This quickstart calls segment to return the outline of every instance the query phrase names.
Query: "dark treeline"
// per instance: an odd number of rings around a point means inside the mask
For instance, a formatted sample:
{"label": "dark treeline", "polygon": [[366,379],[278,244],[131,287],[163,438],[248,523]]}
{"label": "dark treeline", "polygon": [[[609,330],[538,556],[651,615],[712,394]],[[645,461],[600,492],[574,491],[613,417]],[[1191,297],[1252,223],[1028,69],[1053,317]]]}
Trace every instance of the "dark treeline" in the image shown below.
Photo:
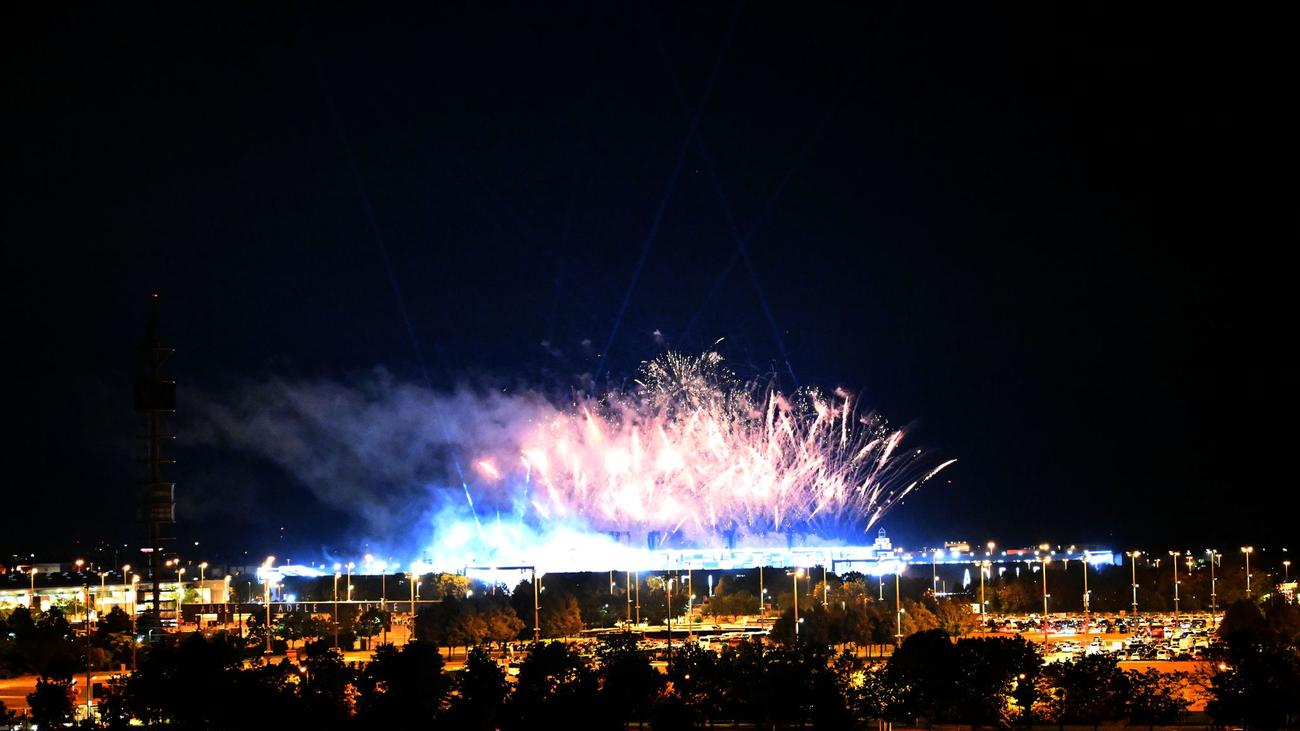
{"label": "dark treeline", "polygon": [[[400,647],[381,644],[369,662],[348,664],[326,638],[306,640],[297,661],[263,662],[256,632],[176,635],[141,652],[136,672],[116,675],[99,698],[99,721],[84,728],[126,729],[132,722],[188,729],[246,729],[251,714],[310,728],[391,728],[409,724],[425,728],[505,729],[544,728],[622,729],[632,722],[667,729],[734,721],[768,728],[798,726],[841,729],[870,726],[876,721],[910,724],[951,723],[1007,727],[1025,724],[1092,725],[1118,722],[1149,727],[1178,721],[1186,713],[1188,684],[1199,683],[1210,696],[1209,712],[1216,722],[1263,729],[1284,728],[1300,719],[1300,609],[1276,600],[1265,607],[1244,600],[1230,607],[1222,624],[1216,664],[1206,677],[1122,670],[1110,655],[1086,655],[1070,662],[1043,664],[1037,645],[1021,637],[952,637],[944,628],[914,631],[887,660],[879,661],[836,650],[808,633],[774,642],[749,641],[714,652],[689,643],[674,649],[665,673],[656,668],[634,635],[609,635],[590,653],[561,641],[530,644],[518,664],[518,678],[510,682],[488,637],[468,652],[463,669],[447,672],[439,646],[462,617],[494,607],[508,615],[503,599],[488,598],[482,605],[445,603],[447,620],[428,612],[417,620],[417,639]],[[76,701],[72,682],[78,644],[57,615],[35,617],[17,610],[4,620],[13,651],[42,666],[42,677],[30,698],[31,721],[47,728],[70,721]],[[41,656],[34,647],[72,645]]]}

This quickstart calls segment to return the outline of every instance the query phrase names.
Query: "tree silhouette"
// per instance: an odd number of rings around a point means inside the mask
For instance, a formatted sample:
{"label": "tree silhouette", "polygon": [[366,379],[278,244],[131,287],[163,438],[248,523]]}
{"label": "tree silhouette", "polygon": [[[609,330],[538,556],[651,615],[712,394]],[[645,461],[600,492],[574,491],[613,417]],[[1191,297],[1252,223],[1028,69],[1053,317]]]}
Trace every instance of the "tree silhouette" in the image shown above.
{"label": "tree silhouette", "polygon": [[534,643],[521,664],[514,693],[507,706],[502,725],[506,729],[557,728],[576,728],[597,727],[609,720],[597,717],[592,711],[598,706],[598,677],[586,661],[562,642]]}
{"label": "tree silhouette", "polygon": [[398,650],[391,645],[380,645],[372,662],[368,663],[358,678],[357,718],[359,723],[365,728],[393,728],[410,725],[429,725],[436,719],[450,688],[449,680],[443,672],[443,659],[434,644],[425,642],[411,642]]}
{"label": "tree silhouette", "polygon": [[468,729],[494,729],[510,691],[504,671],[480,646],[469,651],[464,668],[457,676],[455,683],[456,695],[448,718],[450,727]]}
{"label": "tree silhouette", "polygon": [[610,717],[625,722],[633,718],[644,719],[664,682],[664,677],[652,667],[648,659],[638,648],[636,638],[630,635],[614,635],[606,639],[597,650],[602,705],[607,709]]}
{"label": "tree silhouette", "polygon": [[28,694],[27,699],[31,719],[41,728],[60,727],[73,720],[74,696],[71,677],[50,677],[42,675],[38,680],[32,693]]}
{"label": "tree silhouette", "polygon": [[1190,703],[1185,697],[1186,676],[1180,673],[1165,673],[1152,669],[1145,672],[1133,671],[1127,672],[1128,692],[1126,703],[1126,715],[1131,725],[1146,725],[1151,728],[1158,724],[1175,724],[1185,713]]}
{"label": "tree silhouette", "polygon": [[1062,727],[1067,724],[1095,726],[1124,718],[1127,711],[1126,700],[1129,689],[1128,679],[1120,669],[1114,656],[1106,654],[1092,654],[1045,666],[1040,676],[1040,696],[1036,711],[1039,716]]}

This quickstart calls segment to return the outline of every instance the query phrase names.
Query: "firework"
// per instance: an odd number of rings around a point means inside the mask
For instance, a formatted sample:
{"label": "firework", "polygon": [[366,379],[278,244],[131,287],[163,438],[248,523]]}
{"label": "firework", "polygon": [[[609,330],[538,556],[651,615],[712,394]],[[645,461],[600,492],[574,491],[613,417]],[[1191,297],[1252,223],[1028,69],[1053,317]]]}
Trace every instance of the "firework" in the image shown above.
{"label": "firework", "polygon": [[903,448],[904,433],[873,412],[861,410],[849,393],[806,389],[784,396],[770,383],[742,382],[724,367],[721,356],[711,352],[695,357],[669,353],[647,364],[632,388],[596,399],[582,398],[531,423],[511,451],[488,452],[474,458],[475,478],[465,484],[467,500],[495,513],[485,520],[476,507],[473,526],[460,526],[459,546],[476,537],[491,553],[524,540],[517,530],[525,526],[554,535],[562,527],[570,540],[582,533],[620,536],[634,543],[645,537],[651,546],[771,545],[799,536],[852,542],[910,493],[954,461],[934,462],[923,450]]}

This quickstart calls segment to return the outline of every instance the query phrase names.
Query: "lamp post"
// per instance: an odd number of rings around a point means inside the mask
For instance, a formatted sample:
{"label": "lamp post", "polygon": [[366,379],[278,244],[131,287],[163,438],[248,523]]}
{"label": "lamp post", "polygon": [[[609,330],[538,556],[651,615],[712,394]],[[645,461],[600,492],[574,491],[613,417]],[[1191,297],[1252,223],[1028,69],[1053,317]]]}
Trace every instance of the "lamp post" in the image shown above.
{"label": "lamp post", "polygon": [[124,612],[127,601],[127,594],[130,583],[128,579],[128,575],[131,569],[130,563],[123,565],[121,570],[123,583],[122,586]]}
{"label": "lamp post", "polygon": [[347,571],[346,575],[347,579],[346,589],[347,601],[351,603],[351,593],[352,587],[351,576],[351,572],[355,565],[354,562],[347,562],[346,567]]}
{"label": "lamp post", "polygon": [[667,628],[667,664],[669,669],[671,669],[672,637],[672,623],[671,590],[672,586],[676,578],[668,578],[664,582],[666,596],[667,618],[666,616]]}
{"label": "lamp post", "polygon": [[30,592],[32,608],[39,611],[40,605],[35,592],[35,577],[38,571],[37,567],[33,566],[29,569],[30,585]]}
{"label": "lamp post", "polygon": [[1251,574],[1249,564],[1249,560],[1250,556],[1253,552],[1253,546],[1245,546],[1240,549],[1245,556],[1246,589],[1246,594],[1249,598],[1251,594]]}
{"label": "lamp post", "polygon": [[[687,618],[687,637],[690,638],[693,630],[692,624],[693,604],[693,575],[692,571],[689,567],[686,578],[687,602],[688,607]],[[711,576],[708,583],[711,588]]]}
{"label": "lamp post", "polygon": [[1041,560],[1042,566],[1043,611],[1043,641],[1045,649],[1048,641],[1048,634],[1049,624],[1048,620],[1049,610],[1049,595],[1047,589],[1047,567],[1051,560],[1050,555],[1044,553]]}
{"label": "lamp post", "polygon": [[336,570],[333,576],[333,613],[334,635],[334,647],[339,647],[339,628],[338,605],[338,581],[342,574]]}
{"label": "lamp post", "polygon": [[1289,567],[1292,561],[1288,560],[1283,560],[1282,564],[1284,568],[1284,583],[1289,583]]}
{"label": "lamp post", "polygon": [[263,565],[264,573],[264,597],[265,613],[266,655],[272,655],[271,632],[271,579],[270,570],[275,560],[275,556],[268,556]]}
{"label": "lamp post", "polygon": [[985,584],[985,574],[992,563],[988,561],[979,561],[980,587],[980,609],[981,621],[986,613]]}
{"label": "lamp post", "polygon": [[[87,600],[83,603],[83,627],[88,633],[88,610],[89,612],[88,603],[89,592],[87,590],[83,595],[83,599]],[[82,573],[82,570],[85,563],[83,559],[77,559],[74,563],[78,573]]]}
{"label": "lamp post", "polygon": [[1088,552],[1086,549],[1082,555],[1083,577],[1083,606],[1085,617],[1085,635],[1090,627],[1090,591],[1088,587]]}
{"label": "lamp post", "polygon": [[829,587],[828,580],[827,567],[824,563],[823,568],[823,608],[827,608],[828,604],[828,591]]}
{"label": "lamp post", "polygon": [[625,620],[625,628],[630,635],[632,623],[632,587],[631,583],[632,575],[632,571],[627,571],[625,578],[626,611]]}
{"label": "lamp post", "polygon": [[932,594],[937,595],[938,591],[937,566],[937,559],[940,553],[936,548],[932,554]]}
{"label": "lamp post", "polygon": [[1136,580],[1136,558],[1141,555],[1141,551],[1132,551],[1127,553],[1131,560],[1131,577],[1132,599],[1132,607],[1134,616],[1138,615],[1137,589],[1138,587]]}
{"label": "lamp post", "polygon": [[86,713],[86,719],[92,719],[92,684],[90,651],[91,647],[91,633],[89,623],[89,585],[83,585],[86,593],[86,621],[85,625],[86,679],[85,693]]}
{"label": "lamp post", "polygon": [[185,567],[179,567],[177,573],[176,597],[177,617],[177,629],[179,631],[183,623],[182,614],[182,608],[184,591],[183,586],[183,576],[185,573]]}
{"label": "lamp post", "polygon": [[[532,582],[534,597],[534,618],[533,627],[534,643],[540,643],[539,606],[539,589],[537,579],[536,567],[531,567],[532,575]],[[638,613],[639,611],[639,600],[638,602]]]}
{"label": "lamp post", "polygon": [[[140,580],[139,575],[132,575],[130,593],[131,601],[130,605],[131,607],[130,612],[132,641],[135,641],[134,635],[136,630],[136,614],[138,584]],[[134,649],[133,651],[133,671],[134,669]]]}
{"label": "lamp post", "polygon": [[1211,579],[1211,614],[1213,615],[1217,609],[1217,579],[1215,576],[1215,568],[1217,553],[1214,549],[1207,549],[1206,553],[1209,555],[1209,563]]}
{"label": "lamp post", "polygon": [[763,566],[759,565],[759,582],[760,586],[759,597],[759,613],[761,617],[765,612],[765,604],[764,600],[765,592],[763,584]]}
{"label": "lamp post", "polygon": [[222,622],[223,626],[229,625],[229,612],[228,608],[230,595],[230,590],[231,576],[228,572],[223,578],[222,603]]}
{"label": "lamp post", "polygon": [[1178,570],[1179,566],[1178,557],[1181,555],[1179,551],[1167,551],[1171,558],[1171,563],[1173,570],[1173,600],[1175,620],[1177,620],[1179,613],[1179,605],[1180,601],[1179,588],[1180,583]]}
{"label": "lamp post", "polygon": [[901,576],[901,564],[896,564],[895,569],[895,597],[896,619],[896,647],[900,647],[902,642],[903,636],[901,629],[901,620],[902,610],[900,600],[900,591],[899,587]]}
{"label": "lamp post", "polygon": [[798,568],[792,573],[794,589],[793,595],[794,631],[796,642],[799,637],[798,597],[798,579],[803,575],[803,569]]}

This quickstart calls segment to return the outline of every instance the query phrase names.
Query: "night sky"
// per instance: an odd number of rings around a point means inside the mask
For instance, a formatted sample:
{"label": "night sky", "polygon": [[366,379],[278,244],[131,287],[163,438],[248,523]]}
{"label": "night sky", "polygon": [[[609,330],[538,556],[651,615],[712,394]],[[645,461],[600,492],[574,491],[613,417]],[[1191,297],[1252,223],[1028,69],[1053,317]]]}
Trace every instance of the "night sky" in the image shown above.
{"label": "night sky", "polygon": [[618,383],[667,347],[698,353],[715,343],[740,375],[852,390],[956,465],[883,523],[907,545],[951,538],[1025,544],[1045,540],[1170,548],[1293,540],[1297,502],[1289,465],[1290,322],[1286,259],[1266,249],[1290,244],[1295,224],[1270,225],[1293,201],[1294,137],[1282,67],[1243,19],[1169,16],[1138,8],[881,4],[468,4],[340,11],[208,6],[78,9],[35,6],[7,23],[5,264],[6,420],[0,549],[64,554],[99,540],[142,543],[131,494],[141,468],[131,396],[135,352],[155,290],[179,388],[177,489],[180,536],[231,553],[332,545],[355,528],[351,515],[320,505],[300,483],[258,459],[194,446],[187,400],[270,378],[360,380],[380,365],[398,379],[441,387],[469,380],[543,386],[589,374]]}

